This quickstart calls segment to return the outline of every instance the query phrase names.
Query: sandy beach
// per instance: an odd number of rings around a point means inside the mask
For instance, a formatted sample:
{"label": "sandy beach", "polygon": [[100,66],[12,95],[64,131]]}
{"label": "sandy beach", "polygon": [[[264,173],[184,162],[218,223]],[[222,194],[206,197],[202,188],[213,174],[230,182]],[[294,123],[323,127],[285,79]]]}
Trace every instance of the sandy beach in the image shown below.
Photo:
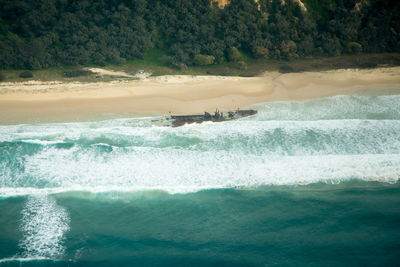
{"label": "sandy beach", "polygon": [[277,72],[267,72],[258,77],[192,76],[177,75],[152,77],[144,76],[137,80],[117,80],[110,82],[83,83],[71,82],[51,82],[29,81],[21,83],[0,83],[0,124],[41,122],[81,121],[99,118],[130,116],[146,116],[171,114],[187,114],[200,113],[217,109],[228,110],[247,107],[253,104],[270,101],[305,99],[343,94],[350,94],[362,91],[396,88],[400,87],[400,67],[359,70],[349,69],[329,71],[281,74]]}

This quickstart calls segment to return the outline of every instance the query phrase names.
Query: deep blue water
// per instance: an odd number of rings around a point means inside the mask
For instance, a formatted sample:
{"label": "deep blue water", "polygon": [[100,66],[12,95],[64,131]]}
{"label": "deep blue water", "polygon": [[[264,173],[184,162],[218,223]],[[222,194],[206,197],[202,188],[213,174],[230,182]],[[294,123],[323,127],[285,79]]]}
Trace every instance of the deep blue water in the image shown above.
{"label": "deep blue water", "polygon": [[174,128],[153,125],[152,118],[116,119],[92,122],[0,126],[0,266],[207,266],[399,266],[400,255],[400,93],[392,94],[340,96],[303,101],[265,103],[255,106],[260,111],[256,116],[236,121],[190,125]]}

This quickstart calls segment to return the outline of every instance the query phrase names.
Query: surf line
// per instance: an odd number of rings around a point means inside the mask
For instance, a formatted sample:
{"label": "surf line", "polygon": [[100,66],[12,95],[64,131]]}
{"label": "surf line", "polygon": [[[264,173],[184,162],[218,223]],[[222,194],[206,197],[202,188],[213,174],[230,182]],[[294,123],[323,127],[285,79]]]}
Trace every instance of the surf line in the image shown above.
{"label": "surf line", "polygon": [[69,229],[69,225],[70,219],[67,210],[57,204],[54,198],[45,194],[41,194],[37,195],[30,195],[27,200],[25,206],[21,212],[22,216],[20,227],[19,229],[23,233],[23,237],[18,244],[22,251],[20,255],[16,255],[16,257],[23,258],[50,259],[55,260],[61,258],[65,250],[63,243],[65,234]]}

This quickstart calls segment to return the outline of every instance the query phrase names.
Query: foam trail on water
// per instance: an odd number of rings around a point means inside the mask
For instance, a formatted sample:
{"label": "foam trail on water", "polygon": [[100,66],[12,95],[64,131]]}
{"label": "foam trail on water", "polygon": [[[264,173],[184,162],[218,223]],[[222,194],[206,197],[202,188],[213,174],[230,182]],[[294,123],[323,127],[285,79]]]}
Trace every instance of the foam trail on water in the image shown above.
{"label": "foam trail on water", "polygon": [[63,245],[64,237],[65,233],[69,230],[69,216],[65,208],[58,205],[52,197],[45,195],[33,195],[29,196],[25,206],[21,213],[22,213],[22,217],[20,229],[23,234],[23,237],[19,245],[23,252],[21,256],[24,258],[45,259],[55,259],[60,258],[63,254],[65,249]]}
{"label": "foam trail on water", "polygon": [[184,192],[215,188],[238,187],[249,187],[269,185],[305,184],[319,182],[337,182],[352,179],[396,183],[400,177],[400,95],[366,96],[355,95],[331,97],[301,101],[285,101],[261,104],[257,106],[259,114],[234,121],[186,125],[178,128],[156,126],[152,124],[153,118],[132,118],[90,122],[0,126],[0,196],[6,196],[43,193],[48,194],[69,191],[88,191],[165,190],[169,192]]}
{"label": "foam trail on water", "polygon": [[[28,177],[23,176],[15,180],[17,183],[10,184],[3,188],[0,195],[6,196],[24,194],[40,191],[51,193],[66,191],[89,191],[93,192],[114,191],[162,190],[174,193],[180,193],[191,192],[203,189],[242,187],[250,187],[268,185],[283,185],[306,184],[319,182],[334,183],[354,179],[394,183],[400,178],[400,154],[331,155],[307,156],[290,156],[286,157],[242,154],[234,154],[227,152],[205,152],[201,153],[171,149],[157,151],[142,149],[125,153],[112,154],[105,159],[94,153],[75,154],[71,150],[62,155],[51,152],[47,154],[41,155],[26,165],[27,171],[34,176]],[[53,158],[52,162],[48,162],[47,158]]]}
{"label": "foam trail on water", "polygon": [[[358,95],[340,95],[329,97],[297,101],[280,101],[258,104],[254,106],[259,111],[258,120],[320,120],[343,119],[399,119],[400,115],[400,94],[394,95],[382,95],[378,96]],[[399,92],[398,88],[395,92]]]}

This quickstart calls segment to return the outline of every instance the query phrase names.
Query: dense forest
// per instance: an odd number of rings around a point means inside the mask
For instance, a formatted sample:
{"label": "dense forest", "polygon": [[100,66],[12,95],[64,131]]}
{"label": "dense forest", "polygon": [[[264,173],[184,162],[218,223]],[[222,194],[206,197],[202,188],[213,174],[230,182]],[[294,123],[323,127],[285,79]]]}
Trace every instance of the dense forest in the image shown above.
{"label": "dense forest", "polygon": [[318,56],[335,56],[347,53],[357,53],[396,52],[400,51],[400,2],[396,0],[303,0],[304,6],[293,0],[232,0],[224,8],[209,0],[19,0],[0,0],[0,68],[37,69],[46,68],[51,66],[120,63],[137,58],[143,58],[148,51],[155,48],[164,52],[163,63],[176,67],[213,64],[229,61],[240,61],[244,56],[248,58],[268,58],[288,60],[299,58]]}

